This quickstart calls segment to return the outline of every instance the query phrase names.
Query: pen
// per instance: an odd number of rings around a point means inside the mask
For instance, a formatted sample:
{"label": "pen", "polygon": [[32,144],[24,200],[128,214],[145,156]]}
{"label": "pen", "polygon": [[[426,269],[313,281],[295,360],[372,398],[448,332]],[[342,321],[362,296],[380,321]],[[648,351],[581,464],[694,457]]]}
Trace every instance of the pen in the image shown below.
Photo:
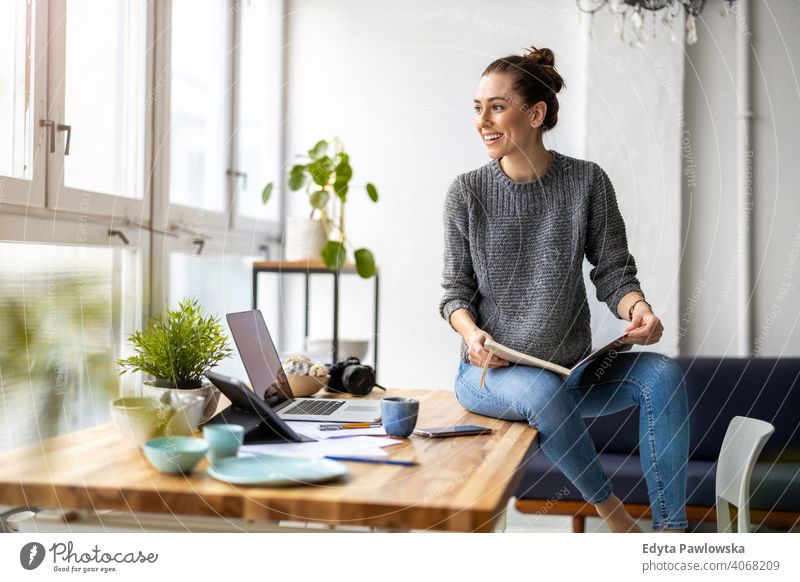
{"label": "pen", "polygon": [[385,459],[377,459],[361,457],[338,456],[334,455],[327,455],[323,457],[331,460],[344,461],[363,462],[367,463],[384,464],[407,466],[416,466],[420,464],[413,461],[408,461]]}
{"label": "pen", "polygon": [[364,428],[373,428],[383,426],[379,423],[345,423],[347,424],[335,425],[337,424],[320,425],[319,430],[327,431],[328,430],[353,429]]}

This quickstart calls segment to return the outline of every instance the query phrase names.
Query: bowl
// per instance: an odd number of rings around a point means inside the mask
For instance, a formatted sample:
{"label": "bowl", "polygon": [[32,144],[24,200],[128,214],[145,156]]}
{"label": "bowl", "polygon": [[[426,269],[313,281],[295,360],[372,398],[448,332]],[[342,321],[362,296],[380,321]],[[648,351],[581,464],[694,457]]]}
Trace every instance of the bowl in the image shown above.
{"label": "bowl", "polygon": [[326,385],[330,379],[330,375],[321,376],[299,375],[291,375],[287,374],[287,378],[294,397],[305,397],[313,395]]}
{"label": "bowl", "polygon": [[166,473],[185,474],[191,472],[205,455],[209,447],[207,440],[184,436],[159,437],[149,440],[144,446],[144,453],[149,462],[159,470]]}
{"label": "bowl", "polygon": [[124,438],[140,447],[152,438],[163,435],[170,413],[170,407],[154,399],[147,397],[123,397],[110,402],[111,417],[114,424]]}
{"label": "bowl", "polygon": [[[338,338],[339,348],[337,356],[340,360],[350,356],[356,357],[362,360],[366,357],[369,346],[369,340],[348,339]],[[308,351],[331,354],[333,346],[331,338],[318,339],[306,338],[306,345]]]}

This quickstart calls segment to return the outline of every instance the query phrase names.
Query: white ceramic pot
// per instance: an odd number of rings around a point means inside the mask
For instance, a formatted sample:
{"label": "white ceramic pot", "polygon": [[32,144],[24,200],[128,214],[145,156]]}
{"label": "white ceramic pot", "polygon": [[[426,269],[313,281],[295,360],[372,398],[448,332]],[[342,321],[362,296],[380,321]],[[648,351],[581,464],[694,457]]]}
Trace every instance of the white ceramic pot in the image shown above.
{"label": "white ceramic pot", "polygon": [[203,424],[213,416],[216,411],[219,401],[220,393],[216,387],[207,380],[203,380],[202,386],[198,388],[174,388],[157,386],[155,381],[144,381],[142,388],[142,396],[149,397],[161,401],[165,393],[170,392],[178,393],[174,396],[167,401],[173,403],[180,400],[180,396],[195,396],[204,397],[205,403],[198,424]]}
{"label": "white ceramic pot", "polygon": [[288,261],[309,260],[321,260],[321,252],[327,240],[323,225],[321,220],[304,217],[288,217],[284,242],[284,259]]}

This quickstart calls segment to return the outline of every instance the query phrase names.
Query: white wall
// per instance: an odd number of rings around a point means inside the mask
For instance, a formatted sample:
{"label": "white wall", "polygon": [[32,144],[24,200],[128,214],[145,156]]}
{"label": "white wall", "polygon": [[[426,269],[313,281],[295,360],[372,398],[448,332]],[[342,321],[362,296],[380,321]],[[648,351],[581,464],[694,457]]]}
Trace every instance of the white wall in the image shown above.
{"label": "white wall", "polygon": [[[636,261],[643,292],[664,325],[663,339],[656,345],[635,348],[676,356],[678,352],[678,319],[680,280],[680,238],[681,192],[679,147],[683,84],[683,21],[678,18],[674,24],[675,42],[671,42],[665,25],[658,23],[655,38],[648,38],[642,46],[632,47],[614,34],[614,20],[606,10],[595,15],[593,40],[587,44],[586,157],[596,161],[606,170],[614,185],[620,209],[626,224],[630,250]],[[627,325],[615,319],[608,309],[593,309],[593,326],[595,337],[613,338]],[[645,17],[645,31],[650,32],[651,17]],[[594,293],[594,287],[587,285],[587,293]]]}
{"label": "white wall", "polygon": [[[574,156],[582,153],[582,93],[584,57],[580,32],[555,11],[566,6],[558,1],[510,4],[501,12],[493,4],[475,0],[467,2],[406,2],[373,1],[323,2],[295,1],[289,2],[288,39],[288,152],[305,151],[317,138],[338,134],[349,148],[355,172],[353,182],[374,181],[383,199],[375,206],[362,193],[351,191],[352,202],[348,208],[348,234],[356,244],[373,249],[382,272],[380,378],[386,386],[452,388],[460,339],[438,315],[442,256],[442,206],[446,188],[455,175],[487,163],[486,152],[473,127],[472,99],[481,72],[492,60],[534,44],[550,47],[556,52],[558,65],[568,84],[562,95],[559,124],[550,137],[549,146]],[[346,281],[347,300],[342,306],[343,335],[368,337],[371,323],[371,283]],[[330,334],[330,287],[319,285],[311,335]],[[291,336],[299,346],[301,320],[296,320]],[[298,211],[306,212],[305,201],[296,198]],[[299,305],[289,316],[302,314]]]}
{"label": "white wall", "polygon": [[[503,7],[480,1],[403,2],[291,0],[287,25],[287,152],[302,152],[318,139],[339,134],[351,152],[356,182],[374,181],[383,197],[377,206],[353,188],[348,213],[348,233],[355,244],[373,249],[382,272],[380,363],[381,382],[389,386],[452,388],[459,338],[438,315],[442,243],[441,208],[446,187],[455,175],[487,162],[486,152],[474,133],[471,100],[480,73],[491,60],[533,44],[553,48],[568,88],[561,96],[560,126],[547,137],[547,145],[567,154],[599,161],[613,180],[645,291],[667,329],[662,342],[647,349],[668,353],[723,354],[733,347],[735,279],[727,298],[720,292],[731,272],[735,244],[733,88],[731,84],[732,20],[718,17],[719,6],[710,2],[698,26],[700,41],[684,53],[681,21],[675,28],[677,43],[671,45],[663,28],[642,47],[633,48],[613,37],[613,22],[603,15],[595,23],[594,42],[589,43],[572,2],[506,2]],[[788,284],[784,273],[798,251],[790,242],[800,232],[797,191],[800,168],[790,162],[790,139],[798,129],[797,84],[791,65],[800,49],[796,34],[800,5],[784,2],[758,5],[753,37],[762,72],[755,76],[756,153],[757,322],[769,321],[764,353],[798,353],[798,286],[791,268]],[[371,282],[343,280],[342,336],[368,337],[371,329]],[[319,279],[314,297],[311,336],[330,335],[330,287]],[[625,325],[594,299],[594,287],[586,281],[597,336],[611,336]],[[302,306],[299,301],[285,308],[290,324],[283,349],[300,346]],[[689,157],[681,156],[683,107],[690,144]],[[289,212],[307,213],[306,201],[292,194]],[[779,292],[783,310],[779,318],[768,318]],[[695,172],[691,189],[680,170]],[[299,287],[293,287],[291,297],[299,299]]]}
{"label": "white wall", "polygon": [[[684,169],[688,169],[695,180],[684,179],[683,231],[687,250],[684,255],[681,311],[686,333],[682,343],[682,352],[715,355],[740,355],[736,343],[739,313],[736,280],[738,273],[736,210],[736,172],[741,162],[736,156],[736,109],[734,15],[722,19],[715,8],[706,11],[698,29],[699,42],[687,50],[685,95],[688,136]],[[774,2],[754,1],[751,10],[753,61],[751,96],[754,115],[752,135],[753,249],[753,315],[754,353],[763,356],[800,355],[800,331],[797,324],[800,313],[800,169],[796,137],[800,129],[800,94],[796,64],[800,58],[800,3],[784,1]]]}

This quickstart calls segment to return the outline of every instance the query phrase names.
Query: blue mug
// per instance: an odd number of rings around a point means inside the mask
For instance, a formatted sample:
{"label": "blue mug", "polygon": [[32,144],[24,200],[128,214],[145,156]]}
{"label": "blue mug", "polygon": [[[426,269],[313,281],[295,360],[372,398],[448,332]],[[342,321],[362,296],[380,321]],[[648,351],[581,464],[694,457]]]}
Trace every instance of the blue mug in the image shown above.
{"label": "blue mug", "polygon": [[419,407],[419,401],[413,398],[399,397],[386,397],[381,400],[381,414],[383,427],[386,433],[392,436],[407,437],[411,435],[416,425]]}
{"label": "blue mug", "polygon": [[235,424],[212,424],[203,426],[203,435],[208,444],[207,458],[212,465],[221,459],[237,455],[239,447],[243,444],[244,438],[244,426]]}

